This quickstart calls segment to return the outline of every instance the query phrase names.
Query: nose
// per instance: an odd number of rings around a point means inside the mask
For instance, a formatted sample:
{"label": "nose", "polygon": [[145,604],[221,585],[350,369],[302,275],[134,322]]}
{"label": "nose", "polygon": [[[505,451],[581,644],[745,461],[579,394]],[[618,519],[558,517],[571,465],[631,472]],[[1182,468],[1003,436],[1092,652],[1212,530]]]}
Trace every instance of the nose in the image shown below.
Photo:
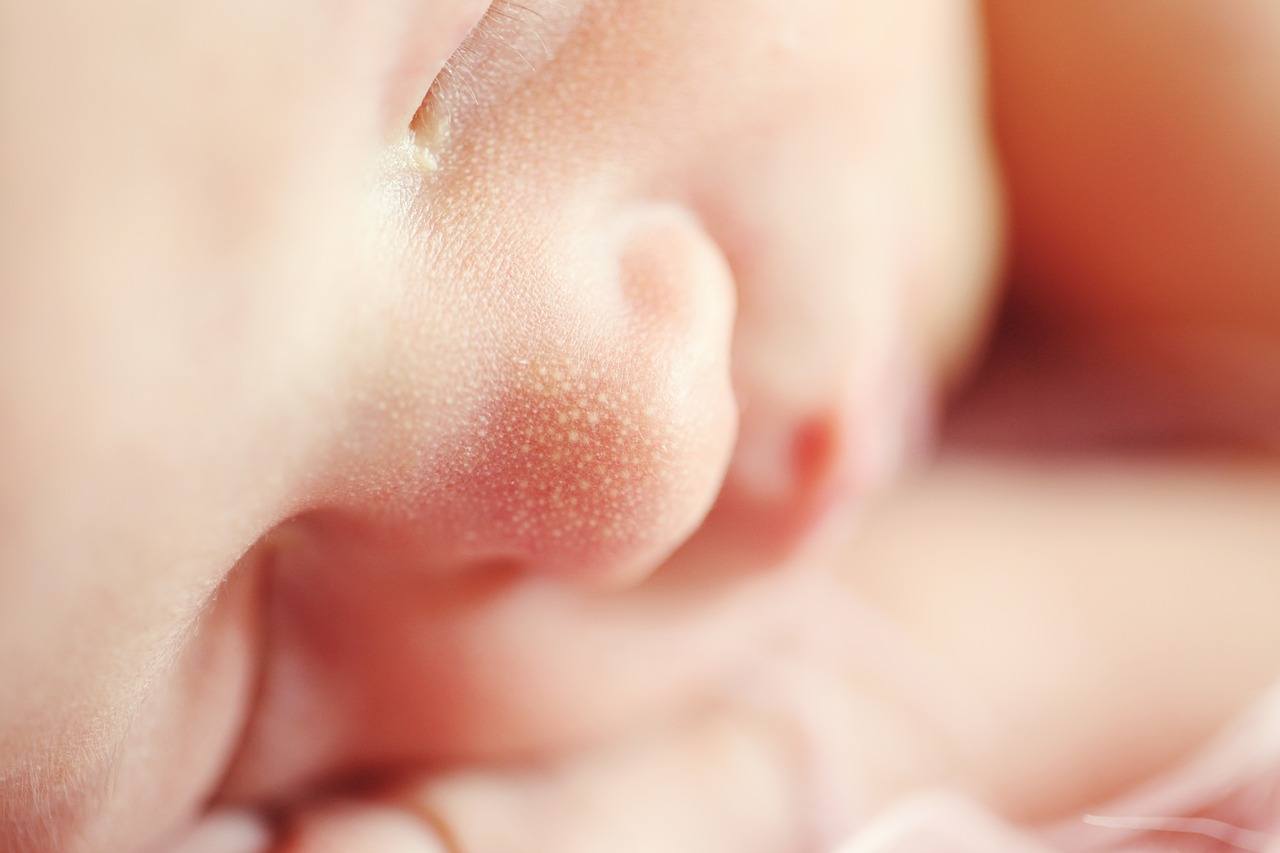
{"label": "nose", "polygon": [[561,578],[622,583],[635,581],[656,567],[701,521],[720,487],[736,431],[736,409],[728,377],[734,297],[728,266],[692,215],[671,207],[649,207],[621,214],[610,227],[570,246],[557,268],[543,276],[515,323],[503,321],[506,369],[491,376],[468,429],[459,432],[420,474],[425,483],[413,526],[424,547],[419,563],[445,571],[498,562]]}
{"label": "nose", "polygon": [[538,744],[550,736],[529,721],[535,717],[553,728],[565,722],[529,712],[529,696],[484,660],[467,659],[468,640],[435,630],[465,601],[540,588],[536,576],[593,587],[633,583],[657,567],[700,523],[720,489],[736,434],[736,411],[728,370],[735,297],[727,263],[693,216],[677,208],[654,205],[629,210],[606,221],[557,228],[559,243],[518,257],[540,257],[538,267],[466,282],[467,300],[442,294],[432,327],[435,356],[403,362],[426,345],[405,346],[390,379],[400,386],[351,421],[356,435],[341,444],[348,457],[334,462],[334,484],[318,488],[315,505],[268,539],[276,551],[270,606],[272,633],[258,706],[227,789],[235,799],[274,799],[358,767],[435,758],[490,739]]}
{"label": "nose", "polygon": [[743,418],[734,457],[715,507],[699,535],[715,541],[724,554],[732,554],[742,571],[754,565],[780,565],[827,527],[822,522],[854,511],[864,496],[885,484],[924,442],[922,425],[927,420],[925,398],[908,366],[887,365],[860,393],[836,388],[823,401],[791,401],[782,396],[767,396],[768,387],[756,386],[753,401]]}

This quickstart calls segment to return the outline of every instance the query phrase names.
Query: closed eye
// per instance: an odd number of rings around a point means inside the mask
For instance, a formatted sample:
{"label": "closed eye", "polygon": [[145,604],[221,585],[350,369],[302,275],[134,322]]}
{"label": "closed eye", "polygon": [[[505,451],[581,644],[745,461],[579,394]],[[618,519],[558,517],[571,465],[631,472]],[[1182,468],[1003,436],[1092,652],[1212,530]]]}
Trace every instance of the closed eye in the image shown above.
{"label": "closed eye", "polygon": [[476,25],[445,63],[428,90],[410,125],[422,165],[432,170],[438,167],[441,153],[464,115],[493,105],[513,81],[533,73],[554,57],[554,50],[575,16],[570,14],[571,8],[581,5],[575,0],[494,0]]}

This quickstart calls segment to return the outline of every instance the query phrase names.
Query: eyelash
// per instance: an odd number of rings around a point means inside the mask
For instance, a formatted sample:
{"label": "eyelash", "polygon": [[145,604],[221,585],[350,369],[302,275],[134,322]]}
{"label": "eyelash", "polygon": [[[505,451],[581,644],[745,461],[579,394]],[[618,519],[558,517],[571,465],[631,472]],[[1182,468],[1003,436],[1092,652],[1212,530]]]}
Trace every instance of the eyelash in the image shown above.
{"label": "eyelash", "polygon": [[505,51],[530,68],[535,65],[517,46],[511,28],[526,29],[545,54],[549,54],[536,25],[542,21],[542,15],[519,0],[493,0],[478,23],[445,62],[411,120],[410,127],[422,166],[431,172],[438,168],[438,150],[447,139],[452,123],[452,112],[462,106],[479,107],[486,82],[477,76],[476,68],[493,61],[494,56]]}

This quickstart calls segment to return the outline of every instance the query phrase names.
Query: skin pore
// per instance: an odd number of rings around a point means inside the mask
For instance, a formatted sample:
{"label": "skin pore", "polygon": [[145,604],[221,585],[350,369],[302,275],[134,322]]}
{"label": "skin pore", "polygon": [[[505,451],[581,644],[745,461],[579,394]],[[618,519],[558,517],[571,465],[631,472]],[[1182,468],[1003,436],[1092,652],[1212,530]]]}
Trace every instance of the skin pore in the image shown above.
{"label": "skin pore", "polygon": [[[956,690],[932,677],[940,666],[1001,684],[967,626],[989,623],[979,590],[1004,588],[994,567],[951,597],[950,622],[903,591],[946,588],[932,555],[896,556],[876,532],[929,528],[929,501],[969,474],[911,486],[848,545],[855,514],[926,440],[936,408],[968,367],[991,314],[998,247],[997,191],[985,122],[978,9],[950,2],[570,0],[173,4],[0,1],[0,102],[13,121],[0,148],[0,469],[0,650],[0,846],[17,850],[423,850],[441,823],[462,850],[596,850],[627,826],[639,849],[772,851],[832,840],[900,791],[957,780],[1017,816],[1055,816],[1176,761],[1275,672],[1262,650],[1240,648],[1243,673],[1098,790],[1062,772],[1072,757],[1027,767],[1023,742],[968,725],[993,709],[1024,726],[1027,740],[1059,735],[1103,752],[1133,718],[1071,728],[1052,682],[1025,702],[1005,692],[949,718]],[[936,528],[992,568],[977,511],[963,530]],[[1072,707],[1095,707],[1097,683],[1081,676]],[[1269,576],[1241,561],[1264,601]],[[1054,504],[1043,523],[1073,515]]]}

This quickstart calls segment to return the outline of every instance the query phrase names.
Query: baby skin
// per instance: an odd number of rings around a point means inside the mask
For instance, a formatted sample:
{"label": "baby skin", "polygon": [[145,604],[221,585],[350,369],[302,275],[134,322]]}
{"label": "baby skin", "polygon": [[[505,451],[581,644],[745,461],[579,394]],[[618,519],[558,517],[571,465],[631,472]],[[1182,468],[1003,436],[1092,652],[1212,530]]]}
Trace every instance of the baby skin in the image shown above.
{"label": "baby skin", "polygon": [[[1234,597],[1276,601],[1275,476],[1204,460],[1099,471],[1071,492],[990,454],[1040,445],[1048,410],[1070,408],[1070,439],[1189,432],[1210,446],[1275,447],[1266,402],[1280,397],[1256,350],[1227,359],[1195,323],[1213,305],[1216,329],[1245,327],[1264,352],[1280,338],[1279,258],[1196,253],[1166,300],[1119,221],[1110,241],[1085,239],[1090,214],[1035,175],[1093,171],[1024,129],[1031,87],[1053,56],[1015,51],[1028,25],[1011,5],[843,0],[463,0],[196,4],[0,2],[0,103],[15,121],[0,150],[0,470],[0,850],[230,853],[602,851],[766,853],[832,849],[901,797],[944,786],[1018,822],[1061,818],[1174,766],[1261,692],[1280,667],[1280,630],[1265,608],[1207,607],[1204,591],[1225,585],[1191,554],[1225,560]],[[951,395],[977,364],[995,316],[1003,219],[984,83],[986,12],[1019,262],[1031,271],[1012,298],[1044,331],[1033,376],[997,372],[951,411]],[[1182,517],[1183,545],[1151,554],[1152,533],[1079,580],[1090,554],[1005,571],[1013,506],[1027,545],[1110,533],[1095,510],[1118,480],[1134,499],[1136,532]],[[1207,363],[1171,401],[1139,399],[1125,422],[1074,405],[1068,390],[1100,373],[1138,388],[1152,369]],[[1178,562],[1186,582],[1151,624],[1130,618],[1150,591],[1146,566]],[[1255,167],[1270,191],[1233,234],[1280,213],[1280,160]],[[1174,231],[1214,174],[1194,135],[1207,177],[1147,221]],[[1155,702],[1189,708],[1131,750],[1135,720]],[[1247,138],[1264,106],[1246,99],[1220,123],[1225,139]],[[1187,671],[1156,676],[1141,665],[1173,638]],[[1230,677],[1205,649],[1234,627]],[[1064,605],[1060,589],[1091,584],[1108,592]],[[943,461],[908,474],[940,433]],[[1171,32],[1205,14],[1175,3]]]}

